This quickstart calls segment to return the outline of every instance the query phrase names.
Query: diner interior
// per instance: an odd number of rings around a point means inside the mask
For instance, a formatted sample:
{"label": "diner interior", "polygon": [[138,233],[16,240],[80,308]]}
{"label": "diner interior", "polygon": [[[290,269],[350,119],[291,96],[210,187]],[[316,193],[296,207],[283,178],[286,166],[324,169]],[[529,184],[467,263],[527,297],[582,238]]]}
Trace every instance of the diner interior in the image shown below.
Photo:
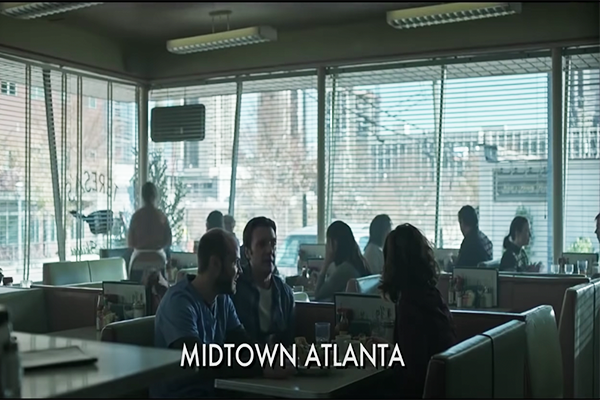
{"label": "diner interior", "polygon": [[[407,223],[417,228],[431,246],[439,272],[435,285],[454,320],[456,344],[428,358],[422,398],[600,398],[600,27],[599,2],[447,3],[416,2],[300,3],[0,3],[0,226],[0,397],[148,397],[155,382],[189,378],[198,371],[181,367],[181,351],[157,346],[155,319],[163,295],[199,274],[199,254],[214,211],[220,212],[221,224],[241,244],[240,264],[250,266],[245,224],[264,215],[276,224],[275,273],[293,295],[293,336],[308,342],[359,343],[374,335],[394,339],[394,303],[381,294],[383,268],[388,268],[388,252],[379,244],[386,263],[343,282],[342,289],[323,294],[331,228],[341,220],[367,261],[376,216],[385,215],[394,233]],[[390,368],[351,368],[302,371],[285,379],[247,377],[214,379],[215,393],[232,398],[368,398],[394,379]],[[149,181],[158,189],[157,207],[165,213],[173,237],[164,259],[145,260],[131,245],[132,216],[146,202],[141,189]],[[475,225],[489,243],[489,257],[475,262],[457,262],[465,256],[462,210],[466,206],[475,213]],[[527,243],[519,247],[533,267],[505,269],[506,244],[514,245],[513,224],[521,218],[527,223]],[[9,342],[20,355],[21,380],[15,385],[3,372],[11,368]]]}

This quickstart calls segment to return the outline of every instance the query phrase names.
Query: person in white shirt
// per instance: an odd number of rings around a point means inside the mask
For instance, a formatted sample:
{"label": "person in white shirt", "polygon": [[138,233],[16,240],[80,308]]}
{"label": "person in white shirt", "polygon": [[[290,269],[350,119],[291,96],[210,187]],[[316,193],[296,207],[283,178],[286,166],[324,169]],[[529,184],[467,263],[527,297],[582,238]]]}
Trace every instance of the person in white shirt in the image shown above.
{"label": "person in white shirt", "polygon": [[385,214],[380,214],[375,217],[370,224],[369,233],[369,240],[364,250],[364,256],[370,268],[371,273],[376,274],[381,274],[383,269],[384,261],[383,246],[388,235],[392,229],[392,222],[389,216]]}

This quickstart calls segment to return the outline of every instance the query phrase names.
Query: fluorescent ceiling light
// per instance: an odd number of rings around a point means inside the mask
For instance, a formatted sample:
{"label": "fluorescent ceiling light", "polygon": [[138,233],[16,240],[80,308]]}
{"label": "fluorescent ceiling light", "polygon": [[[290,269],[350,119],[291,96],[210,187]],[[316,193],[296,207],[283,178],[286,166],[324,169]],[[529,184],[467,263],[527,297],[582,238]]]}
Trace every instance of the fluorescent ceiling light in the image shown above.
{"label": "fluorescent ceiling light", "polygon": [[172,40],[167,42],[167,50],[172,53],[179,54],[187,54],[228,48],[277,40],[277,31],[273,28],[266,26],[260,27],[253,27],[199,36]]}
{"label": "fluorescent ceiling light", "polygon": [[103,4],[102,2],[75,2],[71,3],[67,2],[9,2],[7,3],[0,3],[0,13],[10,17],[21,19],[34,19],[71,11],[92,6]]}
{"label": "fluorescent ceiling light", "polygon": [[415,8],[387,12],[387,20],[388,24],[397,29],[404,29],[413,28],[473,20],[494,17],[506,16],[521,12],[521,3],[484,3],[476,2],[472,3],[462,2],[458,2]]}

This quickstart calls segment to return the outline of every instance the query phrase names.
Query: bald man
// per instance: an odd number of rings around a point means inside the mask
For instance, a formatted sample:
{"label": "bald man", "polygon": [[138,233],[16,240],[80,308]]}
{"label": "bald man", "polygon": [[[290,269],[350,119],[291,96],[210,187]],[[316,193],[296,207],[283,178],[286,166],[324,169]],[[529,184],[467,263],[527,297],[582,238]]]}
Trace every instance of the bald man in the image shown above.
{"label": "bald man", "polygon": [[[189,350],[198,345],[199,360],[203,359],[202,344],[253,343],[239,320],[230,296],[235,293],[238,274],[239,247],[231,234],[219,228],[213,228],[200,239],[197,250],[198,262],[198,274],[194,277],[190,276],[171,287],[163,298],[156,313],[155,324],[155,347],[183,350],[184,344]],[[278,369],[263,369],[256,363],[249,368],[221,368],[215,369],[201,368],[196,376],[176,380],[153,386],[151,392],[152,398],[191,398],[214,397],[214,378],[252,377],[263,375],[272,378],[285,378],[294,372],[294,368]]]}

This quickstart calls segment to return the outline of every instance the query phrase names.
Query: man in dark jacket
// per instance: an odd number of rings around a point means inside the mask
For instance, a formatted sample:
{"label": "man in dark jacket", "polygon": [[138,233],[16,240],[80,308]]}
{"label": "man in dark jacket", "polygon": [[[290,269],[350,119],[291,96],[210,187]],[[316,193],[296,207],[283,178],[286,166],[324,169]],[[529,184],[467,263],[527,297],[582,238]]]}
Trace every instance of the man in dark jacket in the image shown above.
{"label": "man in dark jacket", "polygon": [[249,221],[243,232],[243,247],[248,263],[242,266],[237,283],[237,291],[232,297],[239,318],[249,335],[259,343],[281,343],[287,346],[293,344],[294,336],[295,302],[292,289],[275,273],[276,227],[275,222],[265,217],[257,217]]}
{"label": "man in dark jacket", "polygon": [[492,260],[493,256],[493,245],[484,233],[479,230],[477,211],[471,206],[468,205],[461,208],[458,214],[460,228],[464,238],[459,251],[458,257],[455,263],[455,267],[475,267],[483,262]]}

